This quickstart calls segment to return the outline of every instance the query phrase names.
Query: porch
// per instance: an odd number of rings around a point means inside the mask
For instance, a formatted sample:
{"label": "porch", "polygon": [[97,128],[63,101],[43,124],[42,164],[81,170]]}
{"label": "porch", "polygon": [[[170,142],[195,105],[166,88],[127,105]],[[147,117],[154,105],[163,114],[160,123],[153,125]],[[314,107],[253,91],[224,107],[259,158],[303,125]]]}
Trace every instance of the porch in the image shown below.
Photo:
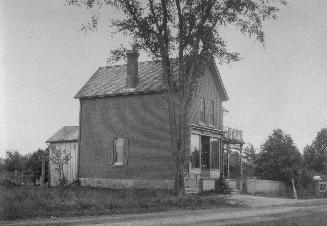
{"label": "porch", "polygon": [[185,178],[185,188],[187,193],[198,193],[202,191],[215,189],[215,181],[219,179],[221,175],[227,175],[224,172],[224,162],[227,157],[227,164],[229,169],[229,150],[237,146],[238,145],[240,152],[244,142],[243,141],[242,131],[230,128],[227,128],[223,130],[219,130],[212,128],[197,126],[191,128],[190,143],[189,165],[188,174]]}
{"label": "porch", "polygon": [[[244,143],[243,138],[243,132],[240,130],[228,127],[225,127],[224,130],[225,133],[223,141],[224,145],[224,151],[223,149],[224,154],[224,158],[223,175],[227,180],[227,181],[234,192],[238,192],[243,190],[243,177],[242,156],[242,151]],[[236,172],[237,176],[235,176],[235,171],[233,177],[231,174],[231,153],[232,153],[234,152],[238,153],[239,172]]]}

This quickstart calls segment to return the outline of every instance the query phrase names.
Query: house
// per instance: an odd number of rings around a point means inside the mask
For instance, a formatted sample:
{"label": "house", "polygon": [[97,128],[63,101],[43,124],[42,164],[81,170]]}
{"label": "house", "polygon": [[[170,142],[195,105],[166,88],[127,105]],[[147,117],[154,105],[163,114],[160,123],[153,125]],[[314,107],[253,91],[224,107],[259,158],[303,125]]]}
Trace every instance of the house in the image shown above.
{"label": "house", "polygon": [[[78,169],[78,142],[79,126],[64,126],[46,141],[49,145],[53,145],[55,148],[70,154],[71,157],[69,161],[68,165],[64,166],[64,175],[66,176],[68,183],[72,183],[78,179],[78,173],[77,175]],[[59,178],[57,170],[55,165],[50,162],[50,183],[52,186],[58,184]],[[53,155],[50,149],[50,156]]]}
{"label": "house", "polygon": [[[127,64],[99,68],[74,97],[80,100],[80,111],[79,162],[78,175],[81,185],[88,186],[96,186],[116,188],[127,187],[152,188],[172,188],[174,184],[174,164],[171,153],[168,112],[166,101],[163,96],[163,85],[161,79],[162,69],[160,61],[138,62],[138,53],[134,51],[128,51]],[[223,146],[242,134],[237,131],[230,131],[230,137],[223,137],[226,133],[223,128],[223,102],[229,100],[214,59],[205,70],[188,115],[189,134],[188,138],[189,150],[187,157],[189,162],[185,179],[187,189],[197,192],[203,189],[214,189],[214,180],[218,179],[223,168]]]}

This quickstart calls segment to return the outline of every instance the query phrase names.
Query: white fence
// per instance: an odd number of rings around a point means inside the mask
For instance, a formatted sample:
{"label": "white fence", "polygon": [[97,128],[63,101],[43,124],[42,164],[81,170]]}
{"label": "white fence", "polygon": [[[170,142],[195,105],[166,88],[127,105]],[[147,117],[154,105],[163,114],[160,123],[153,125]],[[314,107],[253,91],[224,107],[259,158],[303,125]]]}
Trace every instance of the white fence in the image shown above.
{"label": "white fence", "polygon": [[286,187],[284,183],[280,181],[264,180],[250,179],[243,181],[243,189],[245,192],[252,193],[275,193],[284,192],[286,191]]}

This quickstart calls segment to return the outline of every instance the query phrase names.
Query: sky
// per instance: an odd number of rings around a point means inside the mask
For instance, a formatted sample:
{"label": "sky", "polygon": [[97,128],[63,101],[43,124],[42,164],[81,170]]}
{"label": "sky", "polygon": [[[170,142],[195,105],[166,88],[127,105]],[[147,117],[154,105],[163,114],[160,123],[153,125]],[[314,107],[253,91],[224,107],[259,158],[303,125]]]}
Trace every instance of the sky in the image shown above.
{"label": "sky", "polygon": [[[98,68],[105,65],[110,50],[127,40],[120,35],[110,35],[110,27],[103,23],[98,32],[81,32],[81,24],[88,22],[90,17],[89,12],[82,8],[67,6],[65,0],[9,0],[0,2],[0,157],[4,157],[6,150],[17,150],[24,154],[46,147],[45,141],[64,125],[78,125],[79,109],[79,101],[73,98],[76,93]],[[274,129],[280,128],[292,136],[301,152],[304,146],[311,143],[320,129],[327,128],[327,0],[290,0],[288,5],[280,11],[278,20],[264,23],[266,39],[264,47],[253,40],[243,36],[237,31],[231,28],[224,30],[225,37],[231,50],[240,52],[243,61],[226,65],[218,66],[230,100],[223,105],[229,112],[225,117],[224,125],[243,130],[245,142],[260,146]],[[140,61],[147,60],[147,56],[140,56]],[[108,18],[116,16],[110,12]]]}

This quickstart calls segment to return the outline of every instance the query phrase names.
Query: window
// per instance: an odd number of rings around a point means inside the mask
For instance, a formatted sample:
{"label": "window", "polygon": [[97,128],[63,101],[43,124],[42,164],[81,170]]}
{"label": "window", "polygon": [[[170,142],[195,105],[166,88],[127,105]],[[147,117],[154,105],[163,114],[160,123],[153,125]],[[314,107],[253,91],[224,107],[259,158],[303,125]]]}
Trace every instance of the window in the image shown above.
{"label": "window", "polygon": [[190,158],[191,162],[191,167],[194,168],[200,168],[200,137],[199,135],[191,134],[191,154]]}
{"label": "window", "polygon": [[216,138],[210,137],[210,161],[211,159],[210,168],[213,169],[219,169],[219,154],[218,139]]}
{"label": "window", "polygon": [[110,142],[109,149],[109,164],[118,165],[123,165],[127,164],[128,152],[128,140],[123,138],[116,138],[112,141],[114,142]]}
{"label": "window", "polygon": [[210,137],[206,136],[201,136],[201,168],[204,169],[210,169]]}
{"label": "window", "polygon": [[114,164],[122,164],[123,162],[123,153],[124,139],[120,138],[116,138],[114,144]]}
{"label": "window", "polygon": [[208,117],[207,121],[208,119],[208,124],[210,125],[214,125],[214,101],[212,100],[210,100],[208,110]]}
{"label": "window", "polygon": [[206,123],[205,122],[205,100],[204,98],[200,98],[200,122]]}
{"label": "window", "polygon": [[327,182],[319,182],[319,192],[326,192],[327,190]]}

